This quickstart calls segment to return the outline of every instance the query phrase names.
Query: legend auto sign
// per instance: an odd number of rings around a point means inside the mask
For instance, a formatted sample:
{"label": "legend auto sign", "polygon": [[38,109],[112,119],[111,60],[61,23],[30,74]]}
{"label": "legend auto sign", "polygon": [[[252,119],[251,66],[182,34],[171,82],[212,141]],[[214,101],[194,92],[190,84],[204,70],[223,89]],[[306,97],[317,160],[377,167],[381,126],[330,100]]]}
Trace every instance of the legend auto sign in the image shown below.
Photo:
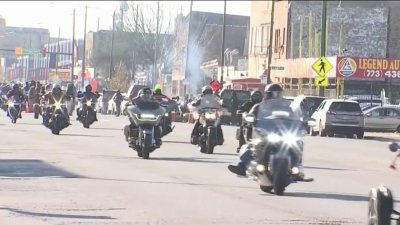
{"label": "legend auto sign", "polygon": [[385,78],[389,78],[400,79],[400,59],[371,58],[342,57],[337,57],[337,77],[355,78],[374,79]]}

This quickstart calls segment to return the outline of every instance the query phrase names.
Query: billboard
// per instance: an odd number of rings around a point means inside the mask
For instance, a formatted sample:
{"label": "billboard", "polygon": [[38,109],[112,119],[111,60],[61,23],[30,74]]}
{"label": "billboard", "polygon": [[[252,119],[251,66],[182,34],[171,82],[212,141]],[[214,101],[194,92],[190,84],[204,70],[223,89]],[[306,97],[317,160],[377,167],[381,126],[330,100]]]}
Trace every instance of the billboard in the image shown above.
{"label": "billboard", "polygon": [[373,58],[344,57],[337,57],[337,73],[336,71],[337,77],[347,78],[364,79],[376,79],[389,78],[400,79],[400,59]]}

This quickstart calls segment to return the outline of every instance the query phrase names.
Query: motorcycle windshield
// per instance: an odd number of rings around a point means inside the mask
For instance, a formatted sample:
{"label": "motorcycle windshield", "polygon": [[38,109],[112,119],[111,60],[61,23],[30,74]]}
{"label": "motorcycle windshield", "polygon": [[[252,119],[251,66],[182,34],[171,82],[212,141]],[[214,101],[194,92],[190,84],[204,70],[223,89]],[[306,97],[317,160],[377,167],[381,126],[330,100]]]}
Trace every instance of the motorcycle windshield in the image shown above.
{"label": "motorcycle windshield", "polygon": [[259,108],[254,126],[255,126],[256,130],[264,134],[272,133],[284,135],[287,134],[292,134],[297,135],[304,132],[304,128],[301,111],[296,106],[292,105],[290,101],[283,99],[272,100],[264,101],[259,105]]}
{"label": "motorcycle windshield", "polygon": [[199,106],[195,106],[195,107],[197,110],[212,109],[221,109],[222,107],[220,103],[216,97],[212,95],[206,95],[201,98],[201,102]]}
{"label": "motorcycle windshield", "polygon": [[165,109],[162,108],[158,102],[148,101],[144,101],[140,102],[136,105],[135,105],[128,107],[128,111],[133,114],[137,114],[146,113],[157,115],[161,115],[165,113]]}

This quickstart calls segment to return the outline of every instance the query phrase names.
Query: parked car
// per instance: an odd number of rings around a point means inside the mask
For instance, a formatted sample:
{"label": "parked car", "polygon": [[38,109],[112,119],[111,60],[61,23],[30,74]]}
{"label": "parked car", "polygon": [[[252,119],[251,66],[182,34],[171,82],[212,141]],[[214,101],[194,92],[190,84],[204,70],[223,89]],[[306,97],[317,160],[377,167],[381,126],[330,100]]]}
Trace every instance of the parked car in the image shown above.
{"label": "parked car", "polygon": [[400,132],[400,107],[398,106],[377,106],[375,107],[364,111],[365,119],[365,130],[372,131],[395,131]]}
{"label": "parked car", "polygon": [[363,139],[364,135],[364,116],[360,106],[358,102],[350,100],[334,99],[325,99],[320,105],[312,115],[311,118],[315,119],[318,125],[310,129],[310,135],[315,136],[318,132],[319,136],[323,137],[327,136],[332,137],[336,134],[342,134],[352,138],[355,134],[358,139]]}
{"label": "parked car", "polygon": [[239,106],[251,100],[251,95],[250,91],[244,90],[224,89],[223,89],[220,94],[221,99],[223,105],[226,110],[226,112],[221,117],[221,124],[231,124],[231,115],[229,112],[229,110],[231,106],[232,93],[235,92],[238,100],[238,106]]}

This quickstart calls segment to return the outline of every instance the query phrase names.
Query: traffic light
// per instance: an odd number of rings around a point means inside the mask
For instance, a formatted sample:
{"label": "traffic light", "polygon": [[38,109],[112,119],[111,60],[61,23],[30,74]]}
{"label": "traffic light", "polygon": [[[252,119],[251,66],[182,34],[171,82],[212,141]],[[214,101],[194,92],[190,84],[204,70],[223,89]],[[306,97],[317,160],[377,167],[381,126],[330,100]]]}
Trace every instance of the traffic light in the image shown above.
{"label": "traffic light", "polygon": [[16,47],[15,50],[15,54],[18,56],[22,56],[23,54],[23,48],[21,47]]}
{"label": "traffic light", "polygon": [[47,51],[46,47],[42,47],[44,48],[41,48],[40,53],[41,53],[43,57],[45,57],[47,53]]}

